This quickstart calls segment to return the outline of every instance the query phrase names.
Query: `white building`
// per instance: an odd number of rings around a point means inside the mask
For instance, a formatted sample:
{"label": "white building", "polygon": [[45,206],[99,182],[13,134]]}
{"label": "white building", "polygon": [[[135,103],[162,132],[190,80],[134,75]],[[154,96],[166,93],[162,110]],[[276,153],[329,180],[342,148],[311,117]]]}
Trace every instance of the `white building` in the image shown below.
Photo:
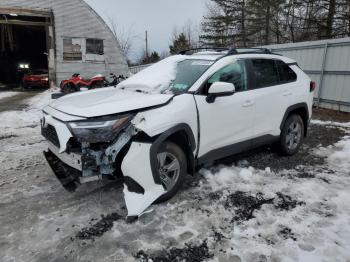
{"label": "white building", "polygon": [[125,56],[121,52],[119,44],[110,29],[97,13],[87,4],[82,0],[0,0],[0,82],[7,83],[13,82],[20,63],[28,64],[31,69],[47,68],[49,72],[49,78],[57,83],[64,79],[68,78],[74,73],[79,73],[83,76],[90,77],[97,74],[107,75],[112,72],[118,74],[128,74],[128,68]]}

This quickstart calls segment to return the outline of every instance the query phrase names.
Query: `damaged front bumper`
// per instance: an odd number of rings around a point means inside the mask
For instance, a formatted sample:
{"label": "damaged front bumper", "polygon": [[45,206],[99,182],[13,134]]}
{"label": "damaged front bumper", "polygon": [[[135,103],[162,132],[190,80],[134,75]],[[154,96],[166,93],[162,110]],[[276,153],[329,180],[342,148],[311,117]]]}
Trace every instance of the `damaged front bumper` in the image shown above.
{"label": "damaged front bumper", "polygon": [[47,150],[49,151],[44,151],[44,155],[55,175],[65,189],[70,192],[74,192],[80,183],[79,178],[81,177],[82,173],[82,172],[74,168],[73,168],[65,163],[59,158],[49,149]]}
{"label": "damaged front bumper", "polygon": [[[80,184],[118,175],[122,175],[124,182],[124,189],[123,191],[128,212],[128,218],[132,219],[139,216],[156,200],[166,192],[161,184],[152,170],[151,151],[152,143],[136,142],[134,138],[137,132],[133,124],[130,123],[122,129],[111,143],[101,143],[99,144],[80,141],[76,143],[75,148],[71,145],[75,138],[71,132],[69,137],[66,130],[62,126],[62,122],[47,117],[42,126],[42,132],[49,142],[49,149],[44,154],[46,159],[54,173],[65,189],[70,192],[74,192]],[[116,174],[119,170],[123,174]],[[64,138],[59,136],[64,133]]]}

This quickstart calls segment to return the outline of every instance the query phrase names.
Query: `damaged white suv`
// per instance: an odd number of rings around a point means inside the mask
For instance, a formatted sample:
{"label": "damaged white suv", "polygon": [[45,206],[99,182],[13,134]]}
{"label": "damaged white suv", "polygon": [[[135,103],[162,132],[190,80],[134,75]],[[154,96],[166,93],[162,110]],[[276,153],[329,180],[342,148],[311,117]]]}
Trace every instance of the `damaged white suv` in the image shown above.
{"label": "damaged white suv", "polygon": [[267,49],[232,49],[195,52],[191,54],[185,53],[168,58],[146,69],[114,87],[68,95],[53,102],[43,110],[42,134],[48,140],[49,148],[44,154],[54,173],[65,188],[73,192],[79,184],[106,178],[122,178],[124,182],[124,193],[129,219],[133,219],[141,214],[153,203],[167,200],[176,194],[183,183],[187,174],[194,174],[198,167],[224,157],[268,143],[278,143],[283,154],[292,155],[297,152],[306,133],[312,111],[313,93],[315,85],[293,60],[279,55],[271,54]]}

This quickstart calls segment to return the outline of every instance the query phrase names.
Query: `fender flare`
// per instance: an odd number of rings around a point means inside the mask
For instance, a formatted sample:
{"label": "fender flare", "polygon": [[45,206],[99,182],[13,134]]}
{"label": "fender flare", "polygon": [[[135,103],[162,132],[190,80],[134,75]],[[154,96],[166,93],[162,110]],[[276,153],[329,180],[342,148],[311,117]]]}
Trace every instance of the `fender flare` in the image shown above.
{"label": "fender flare", "polygon": [[154,140],[150,149],[150,154],[151,168],[154,180],[156,184],[161,184],[161,181],[157,171],[157,153],[162,143],[166,140],[172,135],[176,133],[176,132],[183,131],[186,133],[189,140],[191,152],[192,154],[193,155],[189,156],[191,161],[194,161],[194,157],[193,152],[196,148],[196,144],[194,135],[189,125],[184,123],[180,123],[182,124],[178,124],[164,132],[160,135]]}
{"label": "fender flare", "polygon": [[[309,119],[309,111],[308,106],[304,101],[303,103],[299,103],[291,106],[287,108],[287,109],[284,115],[280,126],[280,130],[282,130],[285,123],[288,117],[291,112],[297,109],[301,109],[305,110],[307,118],[306,120],[306,124],[308,123]],[[307,130],[307,125],[304,126],[305,130]],[[306,131],[305,134],[306,136]]]}

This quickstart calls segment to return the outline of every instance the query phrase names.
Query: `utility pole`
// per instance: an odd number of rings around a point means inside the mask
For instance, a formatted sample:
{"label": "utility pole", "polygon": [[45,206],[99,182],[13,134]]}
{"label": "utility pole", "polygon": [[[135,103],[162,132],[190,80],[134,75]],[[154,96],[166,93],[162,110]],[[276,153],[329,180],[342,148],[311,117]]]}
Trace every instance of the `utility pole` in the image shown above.
{"label": "utility pole", "polygon": [[145,37],[146,51],[146,57],[148,57],[148,32],[146,29],[145,33]]}

